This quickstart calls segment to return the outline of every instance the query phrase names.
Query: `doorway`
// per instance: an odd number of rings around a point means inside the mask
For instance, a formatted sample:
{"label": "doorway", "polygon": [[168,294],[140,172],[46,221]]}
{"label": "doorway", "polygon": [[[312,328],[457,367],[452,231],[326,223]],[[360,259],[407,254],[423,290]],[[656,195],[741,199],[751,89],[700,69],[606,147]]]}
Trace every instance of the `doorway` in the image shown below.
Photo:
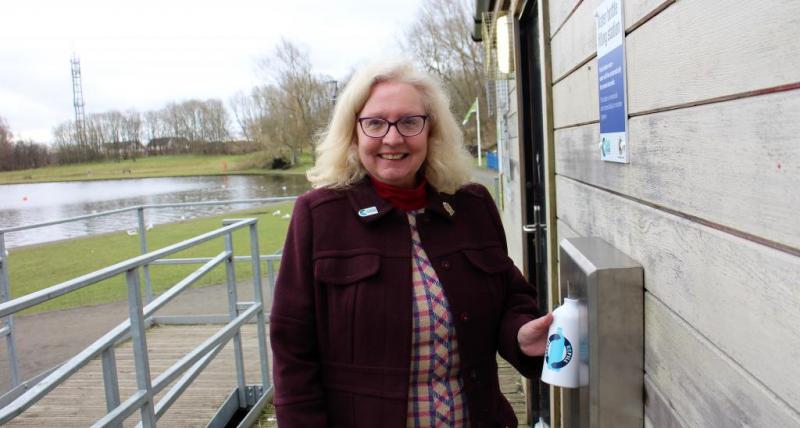
{"label": "doorway", "polygon": [[[547,258],[547,248],[546,201],[544,128],[542,78],[542,62],[540,48],[540,21],[537,1],[528,1],[518,21],[519,52],[517,81],[519,85],[518,99],[520,110],[521,161],[524,173],[523,211],[526,236],[526,260],[528,281],[536,285],[539,298],[539,310],[543,313],[548,312],[549,270]],[[530,380],[528,387],[528,411],[532,425],[541,418],[550,425],[550,407],[549,386],[538,380]]]}

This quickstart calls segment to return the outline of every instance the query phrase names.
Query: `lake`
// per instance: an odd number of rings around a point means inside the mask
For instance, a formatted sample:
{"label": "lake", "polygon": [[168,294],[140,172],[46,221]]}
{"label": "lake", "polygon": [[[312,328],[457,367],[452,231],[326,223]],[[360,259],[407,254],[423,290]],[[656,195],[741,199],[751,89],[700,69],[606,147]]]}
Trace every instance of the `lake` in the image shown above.
{"label": "lake", "polygon": [[[123,208],[137,205],[243,199],[298,195],[309,189],[310,185],[303,175],[232,175],[228,176],[206,176],[154,178],[0,185],[0,229],[55,220]],[[123,213],[6,234],[6,246],[10,248],[106,232],[135,229],[137,225],[136,211]],[[145,220],[147,224],[161,224],[248,208],[248,204],[178,208],[145,209]]]}

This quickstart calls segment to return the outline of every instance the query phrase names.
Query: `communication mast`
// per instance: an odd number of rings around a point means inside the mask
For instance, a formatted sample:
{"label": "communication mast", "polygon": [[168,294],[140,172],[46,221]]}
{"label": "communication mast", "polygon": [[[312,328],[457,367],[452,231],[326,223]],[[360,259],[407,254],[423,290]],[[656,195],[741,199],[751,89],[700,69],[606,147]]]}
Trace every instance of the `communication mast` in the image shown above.
{"label": "communication mast", "polygon": [[82,83],[80,65],[80,61],[76,54],[73,54],[71,61],[73,96],[73,101],[75,116],[75,131],[79,146],[84,147],[86,143],[85,132],[85,123],[84,102],[82,90]]}

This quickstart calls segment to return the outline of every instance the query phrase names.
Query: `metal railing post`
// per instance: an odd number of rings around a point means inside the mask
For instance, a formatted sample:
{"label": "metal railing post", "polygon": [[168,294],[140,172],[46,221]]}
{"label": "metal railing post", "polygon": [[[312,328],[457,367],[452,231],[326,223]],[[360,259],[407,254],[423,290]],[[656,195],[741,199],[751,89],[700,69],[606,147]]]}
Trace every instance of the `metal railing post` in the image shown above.
{"label": "metal railing post", "polygon": [[262,387],[264,391],[268,388],[270,384],[268,359],[266,337],[266,330],[265,307],[263,297],[261,278],[261,267],[260,252],[258,238],[257,223],[249,225],[253,278],[254,298],[260,309],[257,315],[257,330],[259,350],[259,354],[262,382]]}
{"label": "metal railing post", "polygon": [[[238,316],[236,279],[234,265],[234,253],[232,235],[230,231],[224,235],[225,250],[230,254],[225,263],[226,271],[226,280],[228,292],[229,308],[230,319],[233,320]],[[243,408],[247,407],[247,399],[242,347],[240,330],[237,331],[233,338],[234,352],[234,359],[236,366],[236,370],[238,385],[238,390],[239,406]]]}
{"label": "metal railing post", "polygon": [[[0,324],[0,330],[5,330],[6,341],[9,364],[10,385],[12,389],[19,384],[19,375],[15,344],[13,320],[13,314],[4,317],[6,331]],[[10,300],[10,288],[8,268],[8,255],[5,243],[5,234],[0,231],[0,303],[6,302]]]}
{"label": "metal railing post", "polygon": [[[148,252],[147,247],[146,230],[144,214],[144,207],[137,207],[137,214],[139,235],[140,247],[140,254],[145,254]],[[153,299],[153,294],[149,269],[149,264],[143,264],[143,273],[145,285],[145,299],[146,303],[150,303]]]}
{"label": "metal railing post", "polygon": [[274,294],[275,278],[274,261],[270,258],[267,262],[268,289],[268,296],[270,303],[270,305],[273,300]]}
{"label": "metal railing post", "polygon": [[108,412],[113,411],[120,403],[120,395],[119,391],[117,369],[115,355],[114,346],[112,343],[108,348],[103,351],[101,355],[102,366],[106,404],[106,408]]}
{"label": "metal railing post", "polygon": [[140,409],[143,428],[155,427],[156,422],[154,408],[150,371],[143,312],[143,306],[140,291],[140,285],[138,269],[134,268],[126,271],[126,281],[128,288],[128,296],[131,336],[136,372],[137,388],[146,394],[147,398]]}

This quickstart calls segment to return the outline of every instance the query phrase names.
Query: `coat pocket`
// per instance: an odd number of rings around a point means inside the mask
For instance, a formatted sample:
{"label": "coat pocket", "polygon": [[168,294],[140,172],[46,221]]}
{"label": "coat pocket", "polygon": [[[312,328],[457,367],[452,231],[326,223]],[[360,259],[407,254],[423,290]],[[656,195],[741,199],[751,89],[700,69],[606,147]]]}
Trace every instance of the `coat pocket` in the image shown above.
{"label": "coat pocket", "polygon": [[320,258],[315,261],[314,268],[315,277],[321,282],[331,284],[347,284],[357,282],[365,279],[378,273],[380,269],[380,256],[375,254],[360,254],[360,255],[341,257],[330,257]]}
{"label": "coat pocket", "polygon": [[323,356],[330,361],[353,361],[357,338],[363,329],[368,328],[371,324],[359,321],[359,314],[364,313],[364,306],[373,301],[380,302],[384,299],[374,297],[374,294],[382,292],[382,287],[376,287],[380,277],[381,260],[379,255],[373,254],[336,255],[317,258],[314,263],[314,275],[318,286],[317,299],[315,306],[319,338]]}
{"label": "coat pocket", "polygon": [[506,271],[514,264],[500,247],[490,247],[479,249],[467,249],[462,251],[472,266],[483,272],[490,274],[498,274]]}
{"label": "coat pocket", "polygon": [[470,305],[466,312],[480,324],[487,326],[496,326],[502,316],[502,312],[506,297],[507,277],[506,273],[513,267],[513,263],[499,246],[476,249],[464,249],[462,252],[471,270],[464,279],[463,285],[473,284],[469,289],[472,296],[471,301],[481,303]]}

